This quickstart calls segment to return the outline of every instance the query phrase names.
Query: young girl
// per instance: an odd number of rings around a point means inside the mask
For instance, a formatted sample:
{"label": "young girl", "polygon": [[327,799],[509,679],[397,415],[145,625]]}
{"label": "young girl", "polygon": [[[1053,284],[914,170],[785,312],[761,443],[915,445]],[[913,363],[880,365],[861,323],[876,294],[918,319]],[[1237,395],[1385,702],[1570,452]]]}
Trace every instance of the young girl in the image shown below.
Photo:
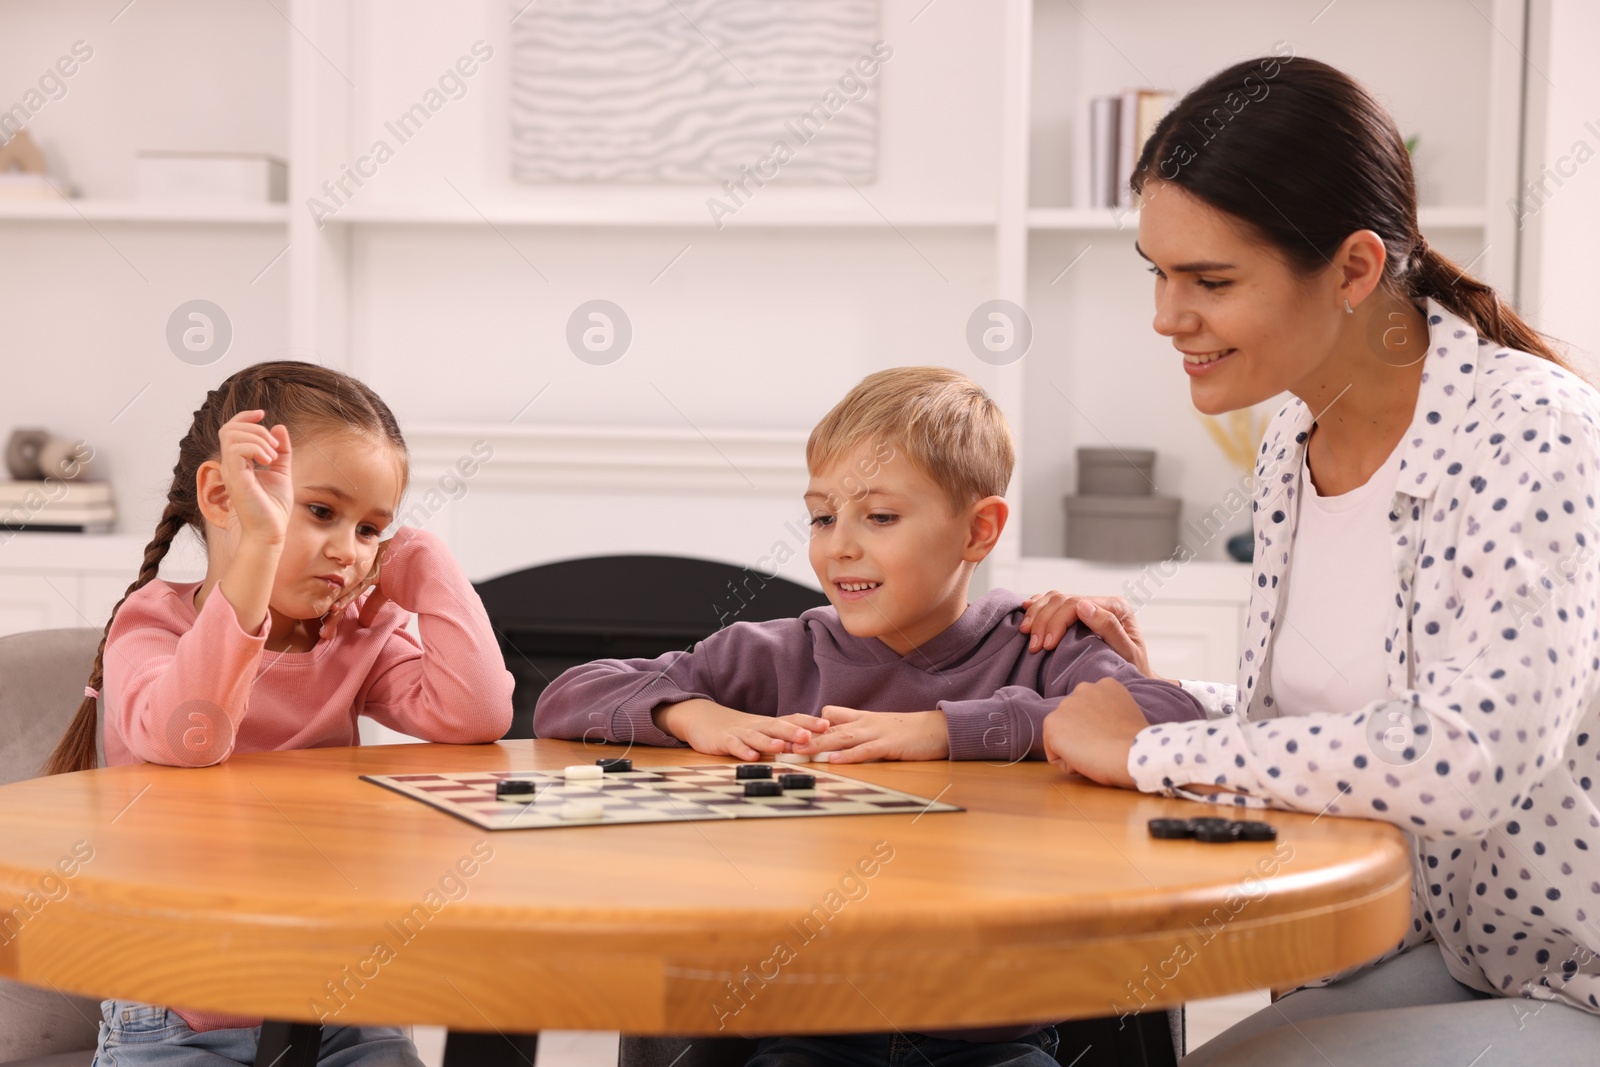
{"label": "young girl", "polygon": [[[194,767],[218,764],[234,753],[355,745],[359,714],[431,742],[474,743],[496,741],[510,725],[513,679],[504,667],[492,627],[473,588],[437,536],[405,527],[383,542],[407,484],[407,449],[393,414],[367,386],[344,374],[302,362],[268,362],[244,368],[208,394],[181,443],[168,499],[138,576],[113,612],[77,716],[51,759],[50,774],[95,766],[96,698],[103,682],[106,763],[144,762]],[[105,1000],[96,1065],[253,1063],[261,1020]],[[421,1065],[411,1043],[395,1028],[324,1028],[321,1063]],[[171,583],[155,578],[161,561],[185,525],[207,545],[208,573],[199,583]],[[412,613],[418,614],[425,647],[403,629]]]}

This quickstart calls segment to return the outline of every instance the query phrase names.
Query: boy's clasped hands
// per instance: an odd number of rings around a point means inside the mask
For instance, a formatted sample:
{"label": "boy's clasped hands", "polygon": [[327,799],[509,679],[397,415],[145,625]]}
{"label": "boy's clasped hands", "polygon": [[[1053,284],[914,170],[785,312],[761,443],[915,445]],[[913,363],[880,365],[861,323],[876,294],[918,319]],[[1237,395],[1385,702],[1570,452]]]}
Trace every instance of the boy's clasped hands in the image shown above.
{"label": "boy's clasped hands", "polygon": [[744,760],[759,760],[762,756],[797,752],[817,762],[850,763],[884,760],[942,760],[949,756],[948,732],[944,712],[936,710],[917,712],[877,712],[832,705],[826,706],[815,715],[801,713],[773,716],[745,713],[708,700],[694,699],[661,706],[653,713],[656,725],[702,753],[729,756]]}
{"label": "boy's clasped hands", "polygon": [[[700,752],[751,761],[783,753],[803,754],[817,762],[856,763],[890,760],[941,760],[949,757],[948,731],[944,712],[879,712],[829,705],[817,715],[794,713],[776,717],[742,712],[708,700],[696,699],[661,706],[653,713],[657,726]],[[1113,678],[1081,683],[1045,721],[1043,741],[1048,760],[1062,770],[1078,773],[1102,784],[1131,787],[1132,781],[1125,764],[1134,736],[1149,724],[1127,688]]]}

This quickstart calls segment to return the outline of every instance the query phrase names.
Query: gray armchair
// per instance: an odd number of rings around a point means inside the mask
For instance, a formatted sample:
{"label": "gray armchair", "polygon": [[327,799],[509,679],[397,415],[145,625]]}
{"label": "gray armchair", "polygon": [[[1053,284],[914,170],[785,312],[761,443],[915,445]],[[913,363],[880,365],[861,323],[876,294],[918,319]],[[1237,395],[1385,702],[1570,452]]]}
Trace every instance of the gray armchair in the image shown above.
{"label": "gray armchair", "polygon": [[[0,637],[0,786],[38,775],[82,700],[82,692],[102,632],[85,628],[39,631]],[[97,1042],[100,1002],[0,979],[0,1067],[88,1067]]]}
{"label": "gray armchair", "polygon": [[[0,786],[38,775],[78,709],[102,631],[84,628],[37,631],[0,637]],[[0,979],[0,1067],[89,1067],[97,1044],[101,1002]],[[530,1063],[536,1058],[537,1036],[450,1032],[444,1057],[446,1065],[484,1067]],[[258,1063],[290,1067],[316,1063],[320,1038],[320,1026],[266,1020],[258,1046]]]}

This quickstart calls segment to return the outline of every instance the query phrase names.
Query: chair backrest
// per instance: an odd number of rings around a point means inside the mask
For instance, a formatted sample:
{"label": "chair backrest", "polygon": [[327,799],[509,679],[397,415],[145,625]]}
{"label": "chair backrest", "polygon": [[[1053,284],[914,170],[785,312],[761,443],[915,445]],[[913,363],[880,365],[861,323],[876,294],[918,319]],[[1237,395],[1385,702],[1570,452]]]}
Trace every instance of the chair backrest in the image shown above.
{"label": "chair backrest", "polygon": [[83,700],[83,691],[102,632],[98,629],[76,628],[34,631],[0,637],[0,785],[37,776]]}
{"label": "chair backrest", "polygon": [[818,590],[761,571],[709,560],[665,556],[619,555],[568,560],[527,568],[474,585],[497,632],[506,666],[515,679],[512,725],[506,738],[533,737],[532,716],[539,696],[550,681],[569,668],[600,658],[652,658],[693,645],[734,621],[760,621],[794,617],[811,608],[827,606],[827,597]]}
{"label": "chair backrest", "polygon": [[[25,632],[0,638],[0,786],[37,776],[83,700],[83,691],[102,632],[98,629],[77,628]],[[99,1002],[0,979],[0,1063],[31,1061],[36,1057],[60,1057],[68,1063],[88,1065],[96,1044]]]}

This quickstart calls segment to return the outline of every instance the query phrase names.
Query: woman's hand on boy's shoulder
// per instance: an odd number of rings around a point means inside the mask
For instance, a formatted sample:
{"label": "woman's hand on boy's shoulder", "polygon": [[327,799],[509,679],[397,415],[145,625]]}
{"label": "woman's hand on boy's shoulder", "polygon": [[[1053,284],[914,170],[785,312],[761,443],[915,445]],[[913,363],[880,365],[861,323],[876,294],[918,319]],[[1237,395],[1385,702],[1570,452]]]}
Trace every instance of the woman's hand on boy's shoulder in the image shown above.
{"label": "woman's hand on boy's shoulder", "polygon": [[849,763],[885,760],[943,760],[949,757],[948,725],[944,712],[936,710],[919,712],[876,712],[831,705],[821,709],[820,716],[831,724],[826,731],[812,738],[808,745],[794,747],[792,751],[810,756],[820,762]]}
{"label": "woman's hand on boy's shoulder", "polygon": [[1147,650],[1132,606],[1123,597],[1094,597],[1070,595],[1053,590],[1028,598],[1022,603],[1026,612],[1018,630],[1030,635],[1029,653],[1054,649],[1073,625],[1080,621],[1143,674],[1151,676]]}

